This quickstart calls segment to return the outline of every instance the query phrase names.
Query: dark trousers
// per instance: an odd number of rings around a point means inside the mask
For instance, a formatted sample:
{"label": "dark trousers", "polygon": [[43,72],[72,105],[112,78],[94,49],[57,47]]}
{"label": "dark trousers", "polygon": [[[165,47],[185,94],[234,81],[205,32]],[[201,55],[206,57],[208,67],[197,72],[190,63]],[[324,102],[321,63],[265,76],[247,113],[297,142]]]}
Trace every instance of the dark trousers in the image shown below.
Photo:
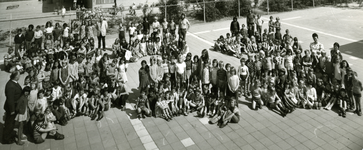
{"label": "dark trousers", "polygon": [[6,112],[6,117],[4,125],[3,134],[3,139],[1,140],[6,141],[10,141],[14,140],[13,132],[14,130],[15,122],[16,114],[11,115],[10,112]]}
{"label": "dark trousers", "polygon": [[36,48],[41,49],[42,39],[43,38],[36,39],[36,37],[34,41]]}
{"label": "dark trousers", "polygon": [[98,48],[101,48],[101,41],[102,39],[102,44],[104,50],[105,48],[105,44],[106,46],[105,41],[105,36],[100,35],[99,37],[98,35]]}
{"label": "dark trousers", "polygon": [[179,32],[180,30],[179,36],[183,35],[181,36],[183,36],[183,40],[187,39],[186,38],[187,29],[180,29]]}

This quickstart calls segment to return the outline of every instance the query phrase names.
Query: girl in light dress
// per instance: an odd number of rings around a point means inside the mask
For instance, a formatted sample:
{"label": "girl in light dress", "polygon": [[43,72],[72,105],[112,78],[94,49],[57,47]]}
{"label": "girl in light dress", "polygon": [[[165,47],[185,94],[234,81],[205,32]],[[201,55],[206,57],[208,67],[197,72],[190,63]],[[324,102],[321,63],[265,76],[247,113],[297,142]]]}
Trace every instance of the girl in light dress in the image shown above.
{"label": "girl in light dress", "polygon": [[128,81],[126,71],[127,73],[128,64],[127,64],[125,59],[123,58],[121,58],[119,62],[119,65],[117,66],[118,70],[118,73],[116,73],[121,75],[123,80],[123,84],[126,84],[127,82]]}

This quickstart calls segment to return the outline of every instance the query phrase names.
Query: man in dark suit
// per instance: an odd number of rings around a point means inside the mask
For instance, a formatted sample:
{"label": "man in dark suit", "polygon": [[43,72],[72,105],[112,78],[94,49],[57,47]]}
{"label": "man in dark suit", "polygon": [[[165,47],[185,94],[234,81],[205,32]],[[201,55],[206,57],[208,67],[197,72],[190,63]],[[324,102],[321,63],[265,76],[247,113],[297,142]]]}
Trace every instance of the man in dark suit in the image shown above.
{"label": "man in dark suit", "polygon": [[18,82],[18,81],[20,77],[20,73],[16,71],[17,72],[13,72],[10,76],[10,80],[7,83],[5,87],[5,92],[6,100],[4,106],[5,111],[6,113],[6,117],[3,132],[3,139],[2,143],[5,144],[10,144],[14,143],[14,138],[13,133],[16,115],[15,110],[17,103],[18,99],[21,97],[22,93],[22,88]]}

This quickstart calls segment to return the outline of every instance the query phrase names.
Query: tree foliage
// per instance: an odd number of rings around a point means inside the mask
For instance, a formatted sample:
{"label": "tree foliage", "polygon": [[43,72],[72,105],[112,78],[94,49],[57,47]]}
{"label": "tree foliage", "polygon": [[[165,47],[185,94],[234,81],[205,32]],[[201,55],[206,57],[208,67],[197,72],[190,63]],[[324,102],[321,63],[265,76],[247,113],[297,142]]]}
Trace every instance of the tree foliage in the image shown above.
{"label": "tree foliage", "polygon": [[159,9],[161,13],[161,17],[165,17],[165,7],[161,7],[167,5],[171,5],[166,8],[167,16],[167,20],[174,19],[175,21],[179,19],[183,11],[183,6],[177,4],[181,3],[180,2],[180,0],[159,0]]}

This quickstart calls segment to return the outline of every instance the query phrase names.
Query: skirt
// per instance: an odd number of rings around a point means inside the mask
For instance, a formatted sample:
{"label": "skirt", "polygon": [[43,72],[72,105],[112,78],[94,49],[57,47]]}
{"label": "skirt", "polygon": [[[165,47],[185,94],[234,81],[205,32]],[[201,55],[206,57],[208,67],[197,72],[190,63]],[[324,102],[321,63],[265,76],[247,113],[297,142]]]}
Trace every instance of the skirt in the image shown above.
{"label": "skirt", "polygon": [[26,107],[26,110],[24,114],[17,114],[16,118],[14,119],[19,122],[26,121],[28,120],[28,111]]}

